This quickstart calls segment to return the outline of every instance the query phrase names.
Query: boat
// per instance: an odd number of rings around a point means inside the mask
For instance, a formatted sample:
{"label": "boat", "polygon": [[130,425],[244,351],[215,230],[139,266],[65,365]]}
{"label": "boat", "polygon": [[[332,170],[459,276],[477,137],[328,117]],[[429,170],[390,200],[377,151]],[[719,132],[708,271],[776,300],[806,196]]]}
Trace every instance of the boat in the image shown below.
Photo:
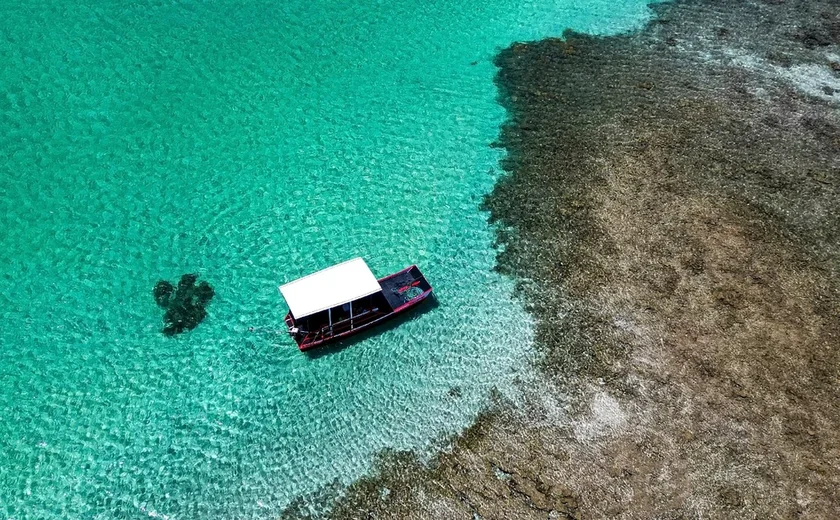
{"label": "boat", "polygon": [[285,321],[289,333],[302,352],[371,328],[420,304],[432,294],[432,287],[417,266],[413,265],[383,278],[377,279],[362,258],[355,258],[282,285],[279,289],[289,308]]}

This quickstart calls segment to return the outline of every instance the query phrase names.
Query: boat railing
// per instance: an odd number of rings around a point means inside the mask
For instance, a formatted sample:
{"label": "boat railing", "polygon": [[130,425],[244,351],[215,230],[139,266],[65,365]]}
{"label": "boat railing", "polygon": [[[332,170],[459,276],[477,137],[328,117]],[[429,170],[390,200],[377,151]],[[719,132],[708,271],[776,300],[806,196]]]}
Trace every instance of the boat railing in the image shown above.
{"label": "boat railing", "polygon": [[308,343],[317,341],[346,332],[353,329],[370,322],[386,314],[377,307],[372,309],[355,315],[351,318],[348,318],[335,322],[331,325],[327,325],[316,331],[308,333],[303,339],[302,343]]}

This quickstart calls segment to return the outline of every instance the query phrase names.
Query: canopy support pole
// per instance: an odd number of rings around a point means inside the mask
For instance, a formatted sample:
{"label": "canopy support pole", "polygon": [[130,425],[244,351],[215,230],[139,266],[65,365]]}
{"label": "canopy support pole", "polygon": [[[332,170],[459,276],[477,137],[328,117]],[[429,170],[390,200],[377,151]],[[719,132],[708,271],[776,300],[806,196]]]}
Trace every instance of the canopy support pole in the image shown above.
{"label": "canopy support pole", "polygon": [[350,305],[350,328],[352,331],[353,325],[353,302],[351,301],[349,305]]}
{"label": "canopy support pole", "polygon": [[332,308],[328,309],[328,316],[329,326],[330,332],[332,332],[333,324],[332,326],[331,309]]}

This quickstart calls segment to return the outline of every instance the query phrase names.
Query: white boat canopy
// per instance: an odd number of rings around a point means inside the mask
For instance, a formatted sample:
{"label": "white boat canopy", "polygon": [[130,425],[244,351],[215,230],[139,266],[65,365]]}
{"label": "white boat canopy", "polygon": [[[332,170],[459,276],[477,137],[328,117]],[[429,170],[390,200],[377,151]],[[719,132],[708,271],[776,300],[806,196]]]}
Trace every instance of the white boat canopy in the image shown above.
{"label": "white boat canopy", "polygon": [[298,319],[326,310],[381,291],[381,286],[362,258],[356,258],[333,266],[280,286],[279,289],[287,303],[293,316]]}

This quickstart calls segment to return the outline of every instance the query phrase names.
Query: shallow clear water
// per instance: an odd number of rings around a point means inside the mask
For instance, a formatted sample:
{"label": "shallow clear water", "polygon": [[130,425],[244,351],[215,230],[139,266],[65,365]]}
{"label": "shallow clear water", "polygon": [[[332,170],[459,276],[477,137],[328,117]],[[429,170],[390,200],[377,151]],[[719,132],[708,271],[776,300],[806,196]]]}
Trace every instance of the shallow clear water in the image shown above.
{"label": "shallow clear water", "polygon": [[[494,386],[504,391],[527,365],[531,328],[527,315],[510,297],[512,283],[493,273],[492,233],[478,206],[496,178],[499,152],[489,147],[505,114],[495,102],[493,54],[513,41],[560,34],[564,27],[603,33],[630,29],[647,19],[646,0],[498,0],[474,2],[292,0],[136,1],[0,0],[0,38],[0,418],[0,516],[12,518],[273,518],[292,497],[337,479],[345,483],[367,469],[374,453],[383,448],[420,448],[467,425]],[[417,262],[435,287],[439,305],[342,350],[316,357],[303,356],[279,331],[286,308],[276,285],[354,256],[363,256],[378,276]],[[160,335],[162,313],[150,295],[155,281],[197,271],[217,289],[206,320],[196,330],[173,339]]]}

